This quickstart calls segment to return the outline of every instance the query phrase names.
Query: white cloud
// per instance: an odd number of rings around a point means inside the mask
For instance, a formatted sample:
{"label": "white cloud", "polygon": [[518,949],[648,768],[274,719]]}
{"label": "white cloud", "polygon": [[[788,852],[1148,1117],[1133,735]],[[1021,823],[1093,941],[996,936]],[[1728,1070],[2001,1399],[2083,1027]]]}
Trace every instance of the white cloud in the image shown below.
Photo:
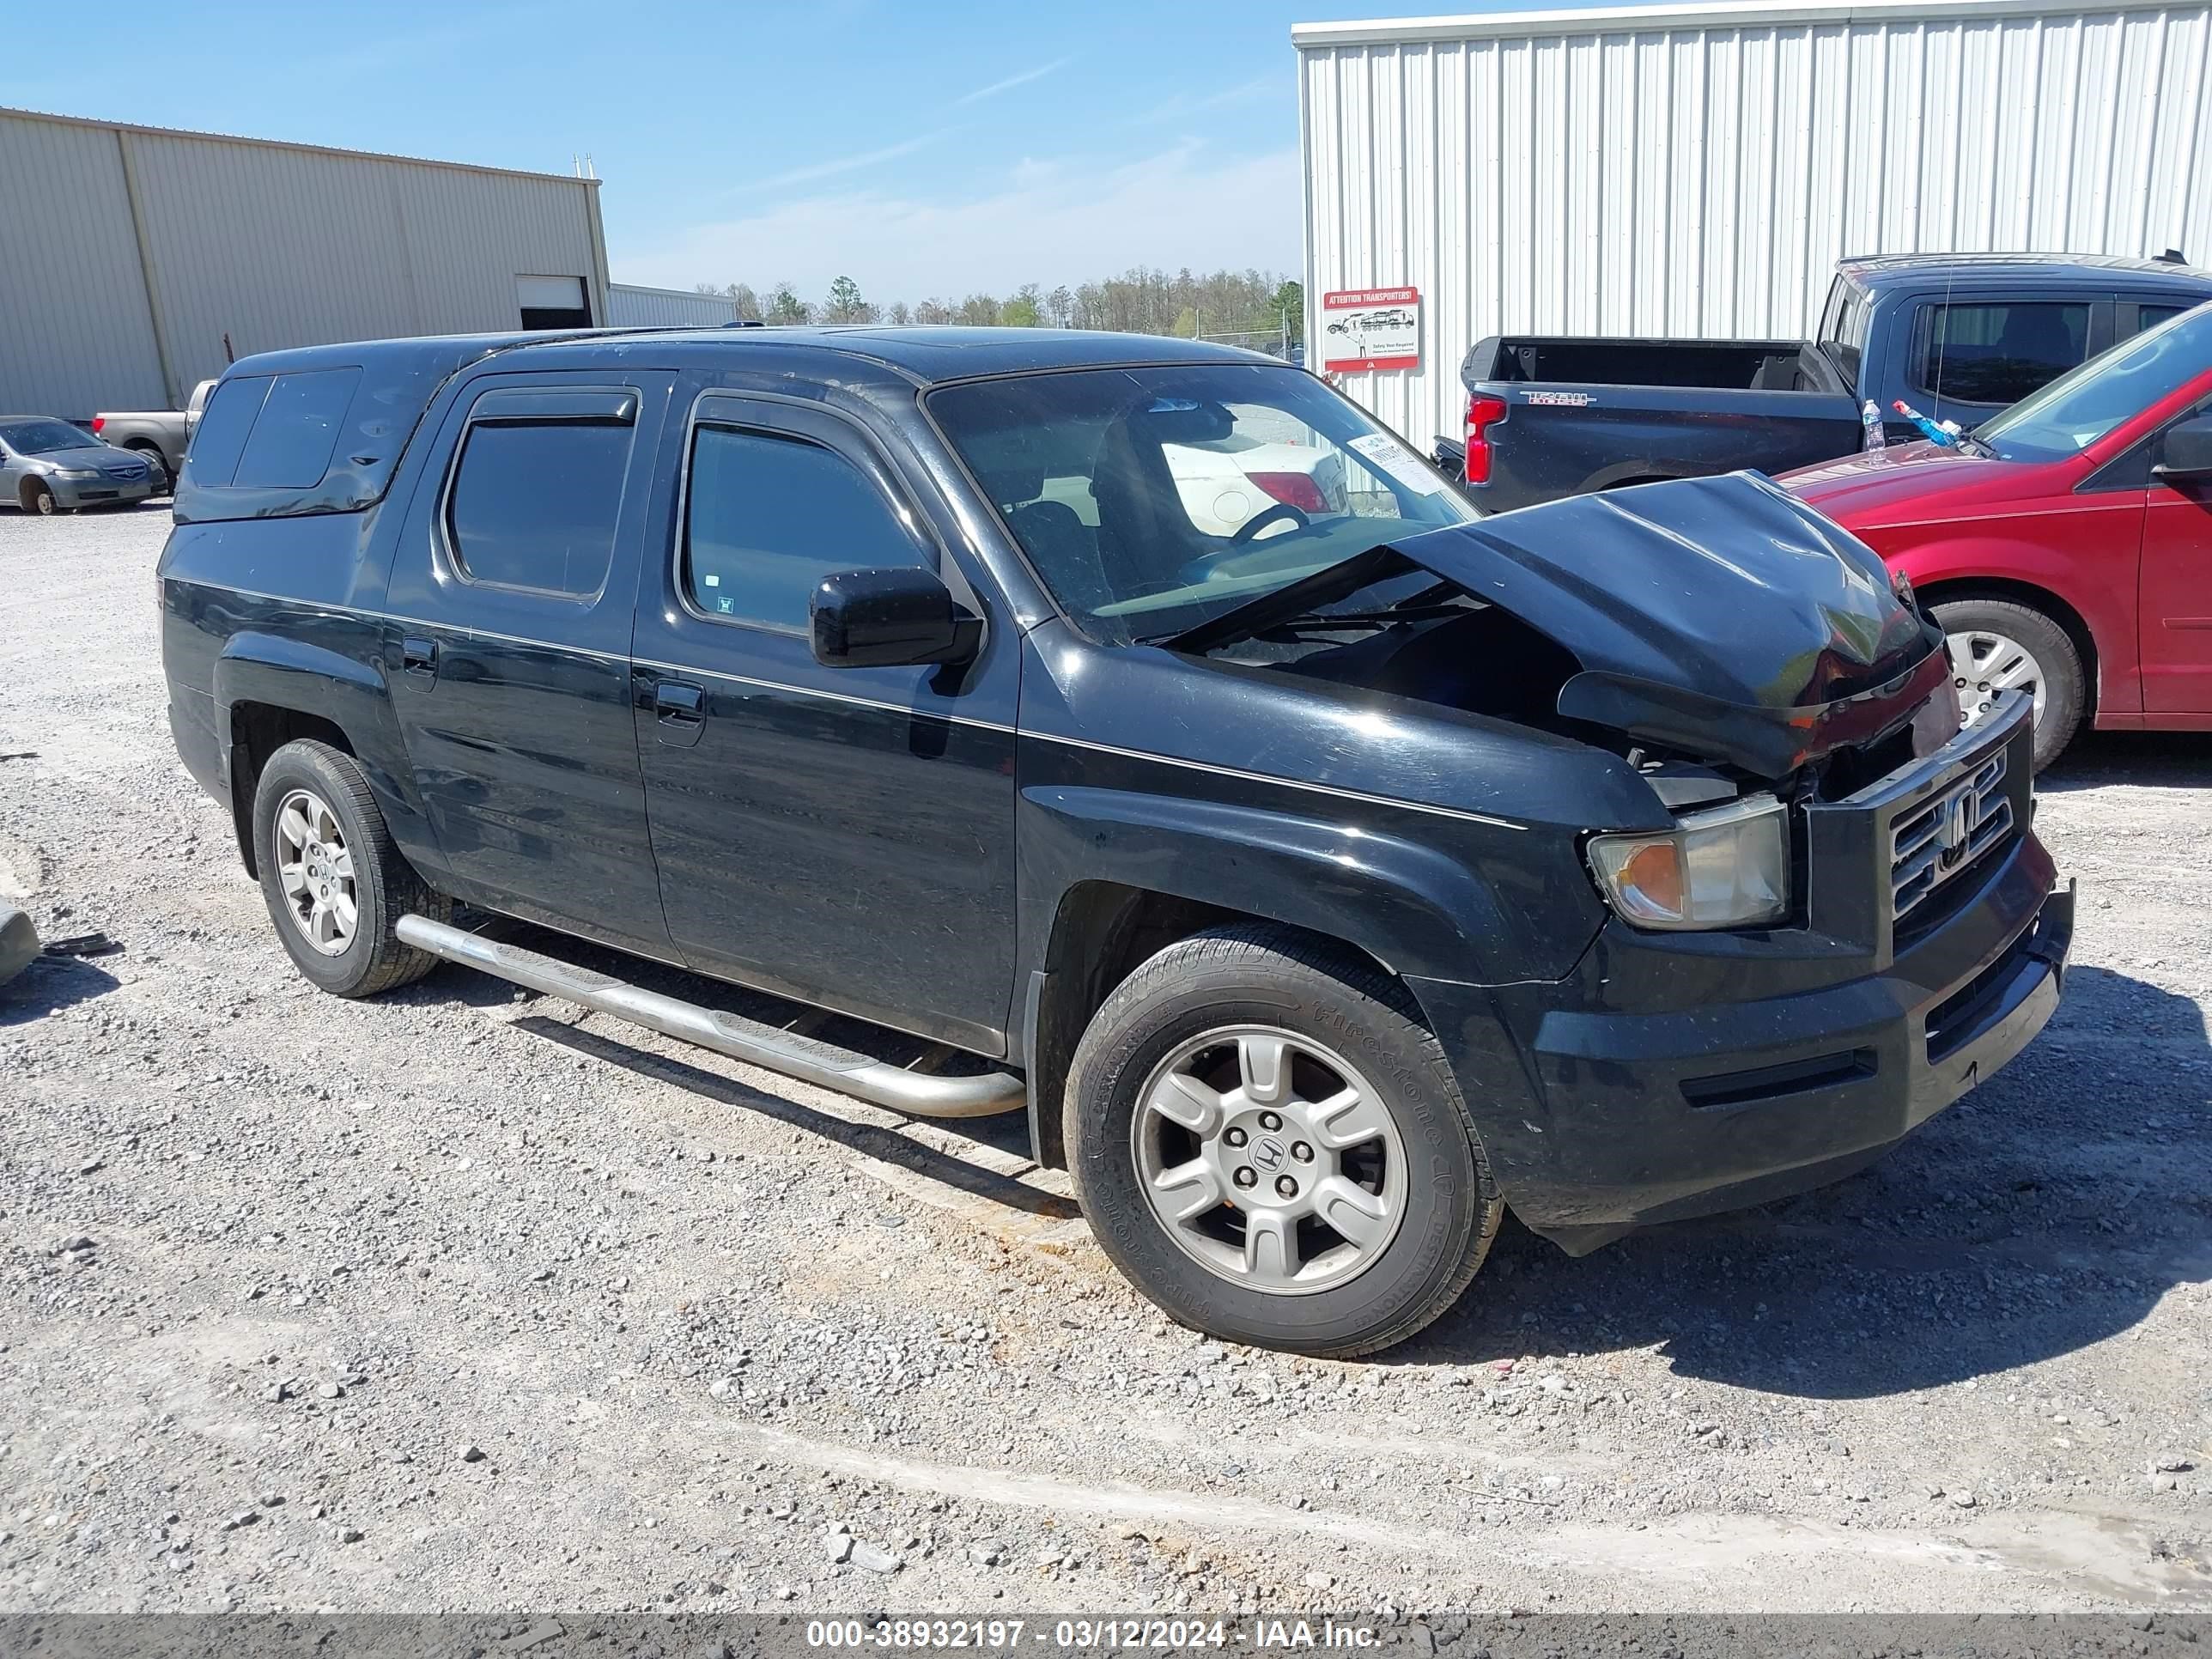
{"label": "white cloud", "polygon": [[867,296],[880,302],[987,291],[1002,295],[1027,281],[1050,286],[1111,276],[1139,264],[1206,270],[1251,267],[1295,274],[1300,266],[1302,197],[1297,154],[1290,149],[1243,159],[1209,160],[1196,145],[1186,145],[1106,172],[1025,163],[1000,190],[961,200],[930,200],[875,191],[805,198],[737,218],[689,227],[659,244],[616,247],[611,260],[618,280],[681,289],[698,281],[764,283],[789,277],[807,297],[817,296],[837,275],[852,275]]}
{"label": "white cloud", "polygon": [[1201,97],[1182,93],[1129,118],[1133,124],[1157,124],[1187,119],[1194,116],[1283,94],[1281,78],[1267,75]]}
{"label": "white cloud", "polygon": [[953,106],[969,105],[1043,77],[1066,65],[1073,58],[1064,57],[1022,71],[958,97],[953,100]]}
{"label": "white cloud", "polygon": [[833,176],[867,167],[908,155],[943,138],[956,129],[941,129],[872,150],[851,155],[808,165],[749,183],[744,188],[747,193]]}

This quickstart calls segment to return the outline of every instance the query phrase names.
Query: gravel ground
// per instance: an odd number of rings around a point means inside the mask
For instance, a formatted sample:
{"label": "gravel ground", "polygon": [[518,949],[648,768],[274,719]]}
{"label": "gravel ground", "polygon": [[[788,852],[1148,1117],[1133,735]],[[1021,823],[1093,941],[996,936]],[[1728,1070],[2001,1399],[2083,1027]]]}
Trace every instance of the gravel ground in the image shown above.
{"label": "gravel ground", "polygon": [[1510,1226],[1458,1311],[1381,1360],[1339,1364],[1226,1348],[1167,1325],[1115,1277],[1007,1119],[976,1127],[917,1124],[453,969],[367,1005],[319,995],[290,971],[221,813],[180,770],[167,734],[149,575],[167,520],[159,509],[47,524],[0,514],[0,879],[49,935],[104,928],[125,948],[94,963],[39,964],[0,994],[0,1609],[1154,1609],[1970,1610],[2212,1607],[2212,1064],[2204,1012],[2212,992],[2212,738],[2091,739],[2050,777],[2040,823],[2083,892],[2075,969],[2061,1014],[2027,1055],[1869,1173],[1767,1210],[1653,1231],[1577,1261]]}

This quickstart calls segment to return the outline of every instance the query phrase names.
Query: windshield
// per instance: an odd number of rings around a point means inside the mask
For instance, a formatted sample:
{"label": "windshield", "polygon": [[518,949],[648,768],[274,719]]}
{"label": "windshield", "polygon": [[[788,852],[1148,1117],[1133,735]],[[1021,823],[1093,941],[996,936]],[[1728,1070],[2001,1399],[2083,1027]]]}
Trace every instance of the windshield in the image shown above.
{"label": "windshield", "polygon": [[930,395],[928,407],[1061,605],[1093,636],[1115,644],[1166,638],[1387,542],[1475,517],[1428,463],[1314,377],[1290,368],[1224,364],[1046,374],[947,386]]}
{"label": "windshield", "polygon": [[2006,460],[2040,462],[2061,459],[2075,454],[2212,367],[2212,303],[2185,312],[2084,363],[1982,424],[1973,434]]}
{"label": "windshield", "polygon": [[32,455],[98,447],[100,441],[61,420],[40,420],[0,423],[0,440],[16,453]]}

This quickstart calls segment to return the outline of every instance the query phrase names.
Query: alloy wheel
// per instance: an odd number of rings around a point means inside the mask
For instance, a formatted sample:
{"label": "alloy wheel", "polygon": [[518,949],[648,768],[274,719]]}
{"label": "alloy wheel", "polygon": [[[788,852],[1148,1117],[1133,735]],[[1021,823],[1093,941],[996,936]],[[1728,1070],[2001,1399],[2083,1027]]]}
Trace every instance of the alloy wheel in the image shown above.
{"label": "alloy wheel", "polygon": [[2032,653],[2017,641],[1991,630],[1977,629],[1947,635],[1963,725],[1970,725],[1990,714],[2000,695],[2008,690],[2021,689],[2032,691],[2036,722],[2042,721],[2047,698],[2046,677]]}
{"label": "alloy wheel", "polygon": [[1209,1031],[1180,1045],[1148,1078],[1132,1121],[1132,1150],[1146,1197],[1156,1218],[1182,1250],[1212,1273],[1249,1288],[1282,1296],[1308,1294],[1342,1284],[1371,1267],[1392,1242],[1406,1210],[1407,1152],[1389,1105],[1364,1076],[1337,1053],[1309,1038],[1266,1026],[1233,1026]]}
{"label": "alloy wheel", "polygon": [[276,815],[274,840],[279,878],[293,925],[314,950],[326,956],[340,956],[352,945],[358,924],[357,897],[353,859],[342,828],[328,804],[310,790],[295,789],[281,800]]}

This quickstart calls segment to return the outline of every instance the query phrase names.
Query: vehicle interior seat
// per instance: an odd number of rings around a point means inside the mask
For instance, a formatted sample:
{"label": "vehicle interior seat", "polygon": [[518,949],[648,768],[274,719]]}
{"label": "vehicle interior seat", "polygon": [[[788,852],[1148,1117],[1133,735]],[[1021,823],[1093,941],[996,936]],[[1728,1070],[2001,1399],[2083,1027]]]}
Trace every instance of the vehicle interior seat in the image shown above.
{"label": "vehicle interior seat", "polygon": [[2083,343],[2075,338],[2067,322],[2067,308],[2051,305],[2038,304],[2008,307],[1993,355],[1998,358],[2069,368],[2083,360]]}
{"label": "vehicle interior seat", "polygon": [[1067,502],[1042,497],[1046,478],[1042,461],[1003,464],[994,474],[992,483],[1013,533],[1040,562],[1048,567],[1053,581],[1073,605],[1088,611],[1110,602],[1115,596],[1104,578],[1097,536]]}
{"label": "vehicle interior seat", "polygon": [[1099,520],[1097,536],[1099,558],[1124,574],[1124,594],[1163,592],[1186,585],[1182,571],[1192,558],[1211,549],[1180,508],[1180,495],[1158,442],[1132,430],[1133,416],[1125,416],[1108,426],[1099,448],[1091,486]]}

